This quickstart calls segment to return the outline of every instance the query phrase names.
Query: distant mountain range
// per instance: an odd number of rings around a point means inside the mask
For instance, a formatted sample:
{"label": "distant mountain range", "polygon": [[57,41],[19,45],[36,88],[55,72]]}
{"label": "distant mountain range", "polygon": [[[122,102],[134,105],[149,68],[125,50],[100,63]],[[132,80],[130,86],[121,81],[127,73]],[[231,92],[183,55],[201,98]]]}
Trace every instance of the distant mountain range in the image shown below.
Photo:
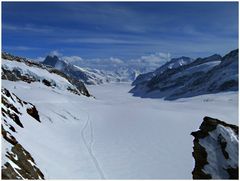
{"label": "distant mountain range", "polygon": [[[83,89],[84,85],[83,83],[93,85],[114,82],[120,82],[133,81],[132,84],[135,87],[129,91],[135,96],[154,98],[163,98],[168,100],[172,100],[185,97],[190,97],[204,94],[221,92],[226,91],[234,91],[238,90],[238,49],[233,51],[222,57],[218,53],[208,57],[193,59],[189,57],[185,57],[173,58],[153,71],[147,72],[148,68],[141,67],[143,65],[131,64],[134,66],[130,66],[132,61],[126,65],[122,62],[118,61],[119,66],[114,66],[113,70],[109,70],[105,68],[101,70],[90,68],[83,68],[76,65],[77,63],[72,64],[65,60],[54,55],[48,55],[43,62],[37,63],[31,62],[32,65],[40,67],[59,74],[63,75]],[[9,70],[10,64],[11,63],[5,62],[2,67],[3,72],[6,79],[19,79],[21,74],[16,68]],[[22,59],[3,52],[2,56],[9,60],[22,60]],[[138,62],[144,64],[145,60]],[[156,64],[149,68],[151,69],[156,66]],[[30,64],[30,60],[24,62]],[[26,78],[29,80],[34,76]],[[39,78],[34,77],[34,80]],[[86,93],[87,96],[90,93]],[[112,65],[106,66],[111,67]],[[14,73],[15,78],[13,76]]]}
{"label": "distant mountain range", "polygon": [[83,59],[79,57],[67,57],[61,56],[59,57],[55,55],[48,55],[42,63],[53,67],[66,73],[67,75],[72,76],[81,80],[87,84],[100,84],[110,82],[130,82],[134,81],[136,77],[140,74],[152,71],[159,67],[161,65],[169,60],[170,55],[160,54],[162,53],[157,53],[147,56],[143,56],[137,59],[126,60],[122,60],[117,58],[112,57],[104,59]]}
{"label": "distant mountain range", "polygon": [[88,68],[83,68],[79,66],[69,63],[66,61],[54,55],[53,56],[49,55],[48,55],[42,63],[49,66],[53,67],[65,73],[69,76],[73,77],[82,81],[86,84],[93,85],[105,83],[110,82],[123,82],[133,80],[137,77],[139,73],[137,70],[131,69],[126,69],[120,68],[119,67],[117,71],[107,71],[94,69]]}
{"label": "distant mountain range", "polygon": [[168,100],[172,100],[185,97],[190,97],[205,94],[212,93],[216,93],[226,91],[238,91],[238,49],[232,51],[223,57],[217,54],[204,58],[197,58],[196,60],[186,57],[177,58],[173,59],[154,71],[144,74],[139,75],[136,80],[131,84],[135,86],[130,92],[135,96],[155,98],[164,98]]}

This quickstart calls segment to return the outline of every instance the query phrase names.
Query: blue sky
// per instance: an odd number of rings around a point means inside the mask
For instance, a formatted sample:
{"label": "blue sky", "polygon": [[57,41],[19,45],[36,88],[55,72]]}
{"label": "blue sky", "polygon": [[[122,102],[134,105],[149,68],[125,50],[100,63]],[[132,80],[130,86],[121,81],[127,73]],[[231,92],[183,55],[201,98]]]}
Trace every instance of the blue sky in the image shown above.
{"label": "blue sky", "polygon": [[134,58],[158,52],[169,53],[173,56],[180,56],[182,55],[194,57],[207,56],[216,53],[224,54],[233,49],[238,48],[238,2],[218,3],[188,3],[165,3],[161,2],[155,3],[78,3],[31,3],[3,2],[2,7],[2,42],[3,50],[22,56],[33,58],[46,55],[51,51],[56,50],[67,56],[75,55],[85,58],[99,58],[116,57],[126,59]]}

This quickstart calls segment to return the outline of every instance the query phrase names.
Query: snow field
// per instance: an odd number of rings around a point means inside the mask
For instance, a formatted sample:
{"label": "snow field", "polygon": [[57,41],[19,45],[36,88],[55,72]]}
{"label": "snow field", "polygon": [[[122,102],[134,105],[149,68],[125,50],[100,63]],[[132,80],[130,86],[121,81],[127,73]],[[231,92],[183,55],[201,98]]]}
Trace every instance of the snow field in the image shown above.
{"label": "snow field", "polygon": [[193,131],[198,130],[204,116],[208,116],[220,119],[233,124],[238,124],[238,96],[236,92],[199,96],[187,99],[180,99],[176,101],[165,101],[161,99],[143,99],[138,97],[134,97],[128,92],[131,88],[130,83],[118,83],[89,86],[87,87],[96,98],[88,98],[84,96],[78,96],[63,90],[50,88],[36,82],[29,84],[22,82],[12,82],[3,80],[2,85],[17,95],[18,97],[35,105],[39,113],[42,123],[40,124],[35,121],[28,121],[24,122],[25,128],[18,132],[16,137],[23,146],[30,152],[47,179],[99,179],[103,178],[110,179],[191,179],[194,162],[192,155],[193,137],[189,134]]}

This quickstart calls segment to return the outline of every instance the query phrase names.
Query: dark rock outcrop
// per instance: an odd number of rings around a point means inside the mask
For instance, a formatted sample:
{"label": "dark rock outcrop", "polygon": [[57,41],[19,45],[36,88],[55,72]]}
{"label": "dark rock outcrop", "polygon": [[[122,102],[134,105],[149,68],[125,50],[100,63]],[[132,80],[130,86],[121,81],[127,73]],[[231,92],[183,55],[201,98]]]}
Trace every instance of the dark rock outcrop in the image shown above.
{"label": "dark rock outcrop", "polygon": [[20,71],[16,69],[12,70],[13,71],[7,70],[6,69],[2,67],[2,75],[1,79],[3,80],[18,81],[23,81],[29,83],[37,81],[40,81],[36,79],[36,78],[28,76],[29,75],[22,75]]}
{"label": "dark rock outcrop", "polygon": [[205,117],[198,131],[190,133],[194,138],[193,156],[195,160],[195,165],[194,169],[192,173],[194,179],[238,179],[238,167],[239,169],[238,162],[238,126],[226,123],[217,119],[212,118],[208,117]]}
{"label": "dark rock outcrop", "polygon": [[29,115],[30,115],[38,121],[41,122],[40,119],[38,112],[35,106],[33,104],[31,108],[27,108],[27,110],[26,110]]}
{"label": "dark rock outcrop", "polygon": [[[2,128],[2,134],[4,139],[9,142],[12,146],[11,151],[6,153],[6,157],[17,166],[13,167],[9,162],[4,163],[2,167],[2,179],[9,179],[13,180],[18,179],[44,179],[44,175],[36,165],[34,160],[29,152],[24,149],[21,144],[19,144],[16,140],[10,133],[5,131],[3,127]],[[9,139],[9,138],[8,134],[10,135],[11,139]]]}

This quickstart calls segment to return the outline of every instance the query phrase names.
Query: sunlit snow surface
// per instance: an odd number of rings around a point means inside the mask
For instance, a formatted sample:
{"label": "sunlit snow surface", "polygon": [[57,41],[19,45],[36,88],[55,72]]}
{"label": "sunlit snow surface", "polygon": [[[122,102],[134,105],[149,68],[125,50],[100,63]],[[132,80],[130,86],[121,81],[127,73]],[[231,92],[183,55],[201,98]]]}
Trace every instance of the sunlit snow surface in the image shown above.
{"label": "sunlit snow surface", "polygon": [[96,98],[88,98],[84,96],[78,96],[66,91],[57,89],[53,89],[38,83],[31,83],[2,81],[2,85],[14,93],[20,98],[26,101],[33,103],[39,111],[41,124],[34,122],[24,122],[25,127],[18,132],[16,137],[26,150],[30,152],[38,166],[44,174],[47,179],[58,179],[62,178],[75,179],[96,179],[100,178],[113,179],[188,179],[192,178],[191,172],[194,166],[194,161],[192,155],[193,137],[189,134],[193,131],[198,130],[204,116],[208,116],[220,119],[233,124],[238,124],[238,96],[236,92],[223,93],[219,94],[200,96],[187,99],[180,99],[176,101],[165,101],[161,99],[144,99],[132,96],[128,91],[132,88],[129,83],[125,83],[98,85],[87,87]]}

